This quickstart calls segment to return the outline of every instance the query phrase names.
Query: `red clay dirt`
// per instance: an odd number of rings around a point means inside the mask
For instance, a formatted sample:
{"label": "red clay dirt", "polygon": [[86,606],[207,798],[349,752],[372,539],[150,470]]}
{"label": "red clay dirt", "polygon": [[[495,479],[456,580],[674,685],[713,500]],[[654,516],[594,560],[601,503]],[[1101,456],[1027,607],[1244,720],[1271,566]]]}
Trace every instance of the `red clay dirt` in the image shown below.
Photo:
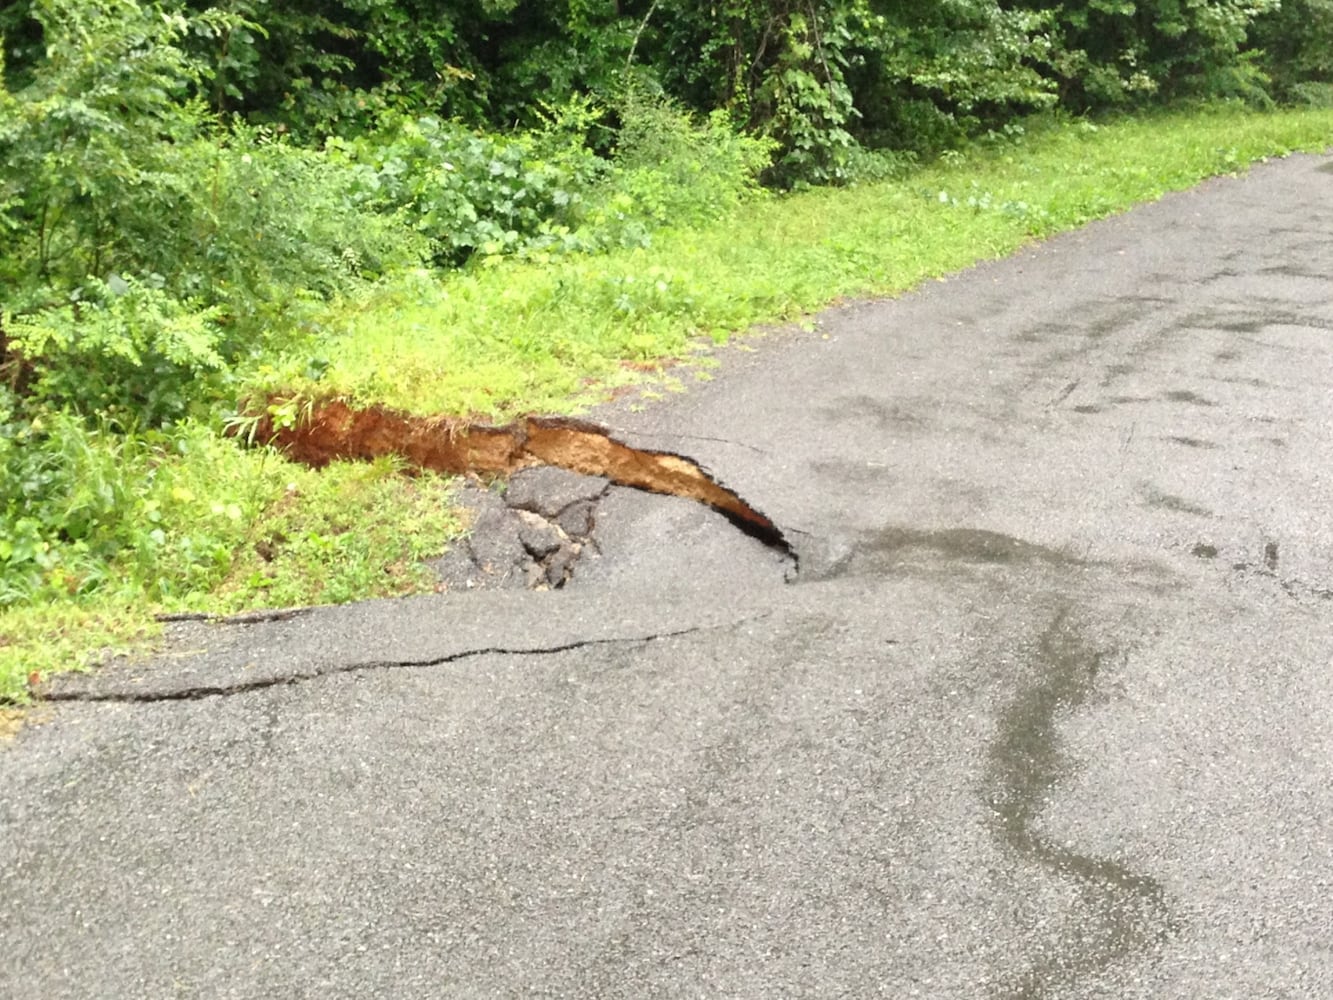
{"label": "red clay dirt", "polygon": [[356,409],[338,399],[315,403],[299,425],[274,431],[268,418],[258,428],[259,437],[283,449],[293,460],[318,468],[336,459],[370,459],[397,454],[415,467],[453,474],[471,473],[510,474],[527,467],[549,465],[588,475],[601,476],[617,484],[698,501],[716,509],[763,536],[781,537],[773,523],[687,458],[675,454],[631,447],[613,438],[606,427],[590,422],[558,417],[526,417],[502,426],[462,422],[442,417],[420,417],[378,406]]}

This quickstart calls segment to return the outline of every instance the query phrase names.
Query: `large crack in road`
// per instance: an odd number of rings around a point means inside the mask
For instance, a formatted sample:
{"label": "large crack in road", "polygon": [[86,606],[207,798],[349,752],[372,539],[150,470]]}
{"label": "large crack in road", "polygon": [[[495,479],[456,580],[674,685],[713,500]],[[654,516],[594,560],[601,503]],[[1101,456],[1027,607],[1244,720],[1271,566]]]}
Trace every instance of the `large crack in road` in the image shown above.
{"label": "large crack in road", "polygon": [[[194,701],[215,697],[227,697],[300,684],[329,677],[364,672],[435,667],[484,656],[545,656],[603,646],[647,644],[722,629],[736,628],[757,619],[750,617],[713,625],[696,626],[634,635],[572,640],[567,642],[527,646],[489,646],[465,649],[434,657],[414,659],[361,661],[323,664],[309,670],[292,672],[249,680],[236,680],[225,683],[191,685],[176,689],[157,689],[145,691],[103,690],[80,688],[57,688],[41,693],[42,700],[48,702],[84,702],[136,704]],[[250,623],[223,618],[214,622],[221,625]]]}
{"label": "large crack in road", "polygon": [[275,427],[268,416],[257,426],[256,435],[283,449],[291,459],[318,468],[336,459],[372,459],[394,454],[415,467],[439,472],[507,475],[538,466],[550,466],[587,476],[601,477],[615,484],[696,501],[722,514],[740,530],[790,556],[793,550],[776,524],[692,459],[676,453],[635,447],[617,439],[608,428],[593,422],[564,417],[525,417],[504,425],[462,422],[444,417],[421,417],[379,406],[355,408],[341,399],[312,403],[303,419],[291,426]]}
{"label": "large crack in road", "polygon": [[[1100,669],[1118,653],[1094,647],[1082,634],[1066,606],[1035,640],[1034,678],[1001,713],[989,750],[985,794],[995,840],[1014,855],[1075,888],[1081,905],[1054,937],[1030,953],[1026,964],[992,993],[999,1000],[1045,1000],[1168,937],[1175,929],[1165,890],[1157,880],[1111,859],[1082,852],[1042,834],[1037,825],[1046,801],[1071,768],[1061,752],[1057,728],[1061,714],[1078,710],[1092,693]],[[723,513],[738,528],[795,559],[795,552],[773,522],[691,460],[680,455],[632,448],[595,423],[533,417],[502,427],[453,427],[444,423],[330,404],[301,426],[272,436],[295,459],[317,467],[337,458],[362,460],[393,453],[420,467],[443,471],[530,475],[542,466],[603,481],[517,489],[506,510],[515,515],[541,515],[557,526],[571,512],[604,497],[606,481],[688,499]],[[44,692],[46,701],[139,704],[176,703],[245,695],[340,675],[389,670],[438,667],[486,656],[547,656],[596,647],[647,644],[755,621],[753,617],[716,625],[650,630],[639,634],[516,645],[480,645],[430,657],[321,663],[275,676],[235,679],[148,691],[76,688]],[[995,532],[967,529],[921,530],[897,527],[862,537],[822,569],[814,558],[808,577],[813,582],[861,572],[888,572],[921,553],[971,566],[1036,566],[1049,571],[1088,565],[1077,557]],[[301,613],[284,611],[239,617],[233,624],[247,624]]]}

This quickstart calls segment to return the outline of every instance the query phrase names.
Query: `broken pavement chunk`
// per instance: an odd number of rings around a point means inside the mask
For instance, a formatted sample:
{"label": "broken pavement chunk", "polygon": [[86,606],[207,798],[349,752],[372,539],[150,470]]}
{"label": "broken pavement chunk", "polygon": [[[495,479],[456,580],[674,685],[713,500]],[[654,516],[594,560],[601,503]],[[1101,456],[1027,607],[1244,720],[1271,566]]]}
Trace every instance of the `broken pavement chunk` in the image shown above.
{"label": "broken pavement chunk", "polygon": [[565,533],[543,517],[525,510],[515,511],[518,522],[518,538],[526,551],[534,560],[541,561],[557,552],[566,541]]}
{"label": "broken pavement chunk", "polygon": [[513,509],[531,512],[549,520],[555,520],[566,510],[577,503],[594,501],[604,495],[610,483],[604,477],[589,476],[554,466],[541,466],[522,470],[512,475],[505,493],[505,503]]}

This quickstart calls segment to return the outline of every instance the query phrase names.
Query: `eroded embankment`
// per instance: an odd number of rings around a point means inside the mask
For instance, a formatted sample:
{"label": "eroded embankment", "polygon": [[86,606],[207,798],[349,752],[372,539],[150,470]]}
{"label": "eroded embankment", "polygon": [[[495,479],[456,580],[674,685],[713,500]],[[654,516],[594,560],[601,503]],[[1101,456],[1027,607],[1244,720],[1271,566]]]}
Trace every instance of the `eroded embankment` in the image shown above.
{"label": "eroded embankment", "polygon": [[693,500],[719,511],[744,531],[769,545],[790,553],[790,547],[773,522],[687,457],[672,453],[633,447],[615,439],[607,428],[591,422],[561,417],[526,417],[505,425],[461,422],[450,418],[416,416],[377,406],[356,409],[340,399],[315,403],[297,425],[275,430],[267,418],[258,428],[259,435],[285,450],[293,460],[318,468],[336,459],[371,459],[396,454],[414,467],[452,474],[474,473],[508,475],[523,469],[544,465],[604,478],[616,484]]}

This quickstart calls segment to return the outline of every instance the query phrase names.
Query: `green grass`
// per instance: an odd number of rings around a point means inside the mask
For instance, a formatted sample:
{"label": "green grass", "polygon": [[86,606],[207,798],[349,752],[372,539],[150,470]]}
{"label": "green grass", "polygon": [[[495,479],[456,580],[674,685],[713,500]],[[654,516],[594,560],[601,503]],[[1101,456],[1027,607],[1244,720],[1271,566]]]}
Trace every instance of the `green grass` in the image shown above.
{"label": "green grass", "polygon": [[120,518],[143,525],[106,569],[93,558],[86,563],[104,573],[91,597],[79,596],[88,583],[84,564],[68,557],[47,574],[47,590],[34,600],[0,610],[0,701],[24,701],[32,675],[45,677],[151,643],[162,631],[154,616],[164,612],[201,611],[223,614],[259,607],[341,603],[359,599],[430,591],[437,581],[422,560],[439,554],[462,529],[449,480],[431,473],[406,477],[394,462],[336,463],[319,471],[291,464],[264,450],[243,450],[228,440],[188,432],[180,437],[195,447],[147,455],[120,453],[115,468],[104,468],[89,490],[126,498],[137,507]]}
{"label": "green grass", "polygon": [[[1006,255],[1030,240],[1075,227],[1269,156],[1333,146],[1333,110],[1254,113],[1231,105],[1107,123],[1032,124],[1020,141],[980,145],[892,182],[757,200],[707,227],[657,233],[649,249],[526,261],[493,261],[441,279],[423,273],[383,283],[356,301],[337,303],[322,320],[328,333],[313,353],[270,360],[251,374],[250,391],[342,396],[412,412],[502,419],[526,412],[571,412],[604,399],[609,387],[641,380],[657,361],[700,357],[700,345],[722,341],[759,323],[795,318],[845,297],[895,294],[975,262]],[[389,463],[332,466],[320,472],[297,467],[264,450],[245,450],[200,428],[185,429],[169,440],[116,452],[80,438],[71,440],[89,524],[131,525],[129,538],[110,539],[111,560],[72,548],[51,565],[39,593],[0,612],[0,701],[25,701],[29,676],[74,669],[109,651],[141,647],[160,633],[154,613],[181,610],[236,611],[253,607],[335,602],[429,590],[434,580],[419,564],[461,531],[447,481],[434,476],[405,477]],[[298,373],[323,370],[317,381]]]}
{"label": "green grass", "polygon": [[338,333],[323,345],[329,364],[319,382],[283,375],[308,364],[304,357],[262,375],[262,388],[377,402],[410,412],[506,418],[520,413],[572,411],[603,399],[607,388],[636,378],[634,363],[691,355],[703,333],[718,341],[757,323],[793,318],[847,296],[890,295],[984,259],[1006,255],[1025,243],[1115,213],[1218,174],[1238,172],[1257,159],[1333,145],[1333,110],[1256,113],[1237,106],[1221,106],[1099,125],[1079,122],[1039,124],[1020,142],[978,146],[899,180],[844,190],[820,190],[752,203],[710,227],[658,233],[649,249],[477,268],[439,280],[422,274],[382,287],[329,322]]}

